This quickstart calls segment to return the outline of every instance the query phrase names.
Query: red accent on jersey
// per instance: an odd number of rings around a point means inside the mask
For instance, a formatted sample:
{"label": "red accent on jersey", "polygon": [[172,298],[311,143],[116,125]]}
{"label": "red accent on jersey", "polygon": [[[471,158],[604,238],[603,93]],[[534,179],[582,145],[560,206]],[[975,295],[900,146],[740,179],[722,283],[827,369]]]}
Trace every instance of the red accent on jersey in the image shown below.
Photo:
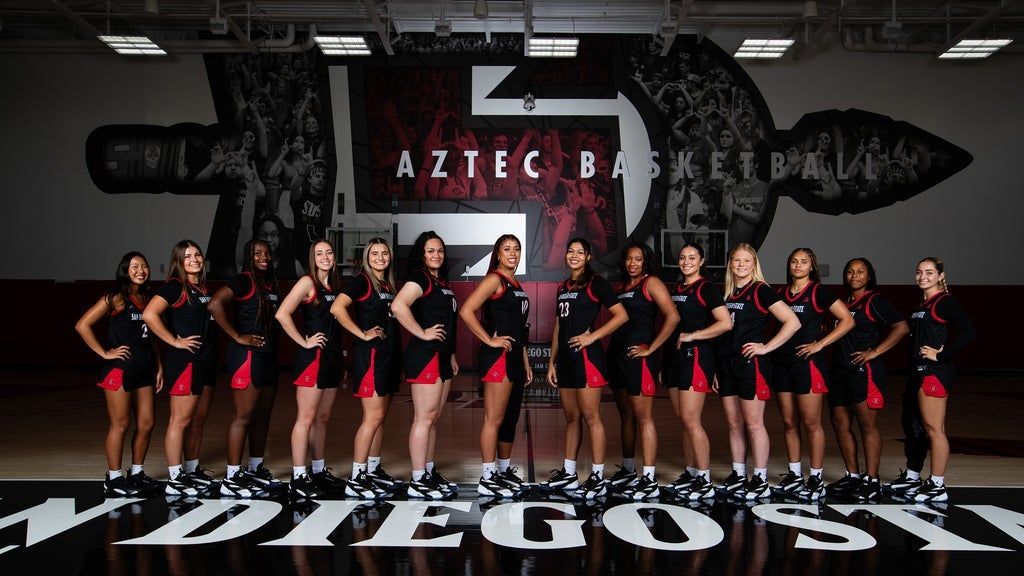
{"label": "red accent on jersey", "polygon": [[927,397],[944,398],[948,396],[948,392],[937,377],[933,375],[928,375],[924,377],[921,385],[921,389]]}
{"label": "red accent on jersey", "polygon": [[582,351],[587,388],[594,388],[606,386],[607,382],[604,377],[604,376],[590,360],[586,349],[584,348]]}
{"label": "red accent on jersey", "polygon": [[236,296],[235,299],[237,301],[244,301],[249,299],[256,294],[256,280],[254,276],[251,272],[243,272],[242,274],[248,277],[251,283],[250,291],[244,296],[240,297]]}
{"label": "red accent on jersey", "polygon": [[362,302],[368,299],[372,295],[373,289],[373,284],[372,280],[364,271],[359,274],[366,277],[367,287],[367,292],[363,295],[356,299],[358,302]]}
{"label": "red accent on jersey", "polygon": [[440,379],[439,356],[436,352],[432,358],[417,377],[408,380],[409,382],[415,384],[435,384]]}
{"label": "red accent on jersey", "polygon": [[235,389],[244,390],[250,386],[252,382],[252,350],[246,351],[246,359],[231,377],[231,388]]}
{"label": "red accent on jersey", "polygon": [[828,393],[828,389],[826,385],[825,380],[822,374],[815,364],[813,360],[808,361],[810,373],[811,387],[811,393],[818,394],[824,394]]}
{"label": "red accent on jersey", "polygon": [[758,400],[767,401],[771,396],[771,391],[764,376],[760,370],[758,358],[754,357],[752,360],[754,364],[755,374],[755,396]]}
{"label": "red accent on jersey", "polygon": [[709,393],[710,386],[707,377],[700,364],[699,357],[699,347],[693,347],[693,366],[691,387],[693,391],[703,393]]}
{"label": "red accent on jersey", "polygon": [[360,398],[371,398],[375,393],[375,371],[376,349],[371,349],[371,356],[368,368],[361,381],[357,390],[353,395]]}
{"label": "red accent on jersey", "polygon": [[303,371],[294,382],[294,385],[302,387],[314,387],[317,383],[320,365],[321,349],[318,348],[315,352],[315,356],[313,360]]}
{"label": "red accent on jersey", "polygon": [[506,363],[508,354],[507,350],[503,350],[499,357],[486,371],[481,378],[481,382],[501,382],[507,377],[507,367]]}
{"label": "red accent on jersey", "polygon": [[99,387],[105,390],[116,391],[121,389],[123,385],[123,377],[124,373],[122,369],[118,368],[113,368],[105,375],[101,381],[96,384]]}
{"label": "red accent on jersey", "polygon": [[883,408],[885,404],[884,397],[874,381],[872,370],[870,364],[864,364],[867,372],[867,396],[866,400],[868,408],[877,410]]}
{"label": "red accent on jersey", "polygon": [[174,383],[170,391],[170,395],[177,396],[185,396],[191,394],[192,382],[192,375],[193,365],[190,361]]}

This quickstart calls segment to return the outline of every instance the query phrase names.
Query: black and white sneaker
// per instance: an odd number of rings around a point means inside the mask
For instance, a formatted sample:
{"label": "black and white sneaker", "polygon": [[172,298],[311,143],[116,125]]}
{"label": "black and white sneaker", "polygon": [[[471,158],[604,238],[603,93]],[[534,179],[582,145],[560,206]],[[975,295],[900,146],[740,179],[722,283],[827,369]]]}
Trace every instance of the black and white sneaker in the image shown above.
{"label": "black and white sneaker", "polygon": [[634,486],[638,483],[639,479],[635,471],[630,471],[622,467],[617,465],[618,469],[615,474],[610,477],[608,481],[612,488],[617,491],[621,491]]}
{"label": "black and white sneaker", "polygon": [[592,501],[607,495],[610,487],[610,481],[601,477],[596,473],[591,473],[586,481],[575,490],[574,494],[574,498],[585,501]]}
{"label": "black and white sneaker", "polygon": [[164,493],[169,496],[182,497],[195,497],[199,495],[201,489],[193,485],[190,480],[189,475],[181,472],[177,477],[168,479],[164,486]]}
{"label": "black and white sneaker", "polygon": [[860,487],[862,483],[860,478],[855,478],[847,471],[840,479],[835,482],[829,483],[825,488],[826,494],[830,496],[839,497],[847,497],[854,496],[856,492]]}
{"label": "black and white sneaker", "polygon": [[255,470],[249,470],[243,471],[250,487],[259,491],[271,494],[277,494],[283,492],[287,487],[284,482],[275,477],[273,473],[261,463],[260,463]]}
{"label": "black and white sneaker", "polygon": [[331,495],[329,494],[339,495],[344,493],[346,486],[345,481],[333,475],[330,468],[325,468],[319,472],[310,474],[310,478],[317,488],[317,491],[322,495]]}
{"label": "black and white sneaker", "polygon": [[248,499],[252,497],[254,491],[250,488],[247,477],[244,472],[238,469],[232,476],[224,478],[219,485],[219,494],[223,497],[230,497],[235,498]]}
{"label": "black and white sneaker", "polygon": [[148,495],[155,495],[163,492],[163,484],[147,475],[143,470],[137,473],[128,475],[128,482],[136,488],[140,494]]}
{"label": "black and white sneaker", "polygon": [[121,498],[132,497],[140,495],[142,491],[131,482],[124,476],[119,476],[112,479],[106,479],[103,483],[104,494],[106,497]]}
{"label": "black and white sneaker", "polygon": [[741,492],[736,493],[737,497],[741,497],[748,501],[763,499],[771,497],[771,488],[765,479],[755,474],[745,485]]}
{"label": "black and white sneaker", "polygon": [[801,500],[808,501],[817,501],[821,499],[825,496],[825,492],[824,483],[820,475],[813,474],[808,477],[800,491],[796,493],[796,497]]}
{"label": "black and white sneaker", "polygon": [[389,491],[400,489],[403,485],[402,481],[389,475],[380,465],[373,472],[367,472],[367,476],[369,480],[379,487]]}
{"label": "black and white sneaker", "polygon": [[323,495],[323,493],[309,474],[302,474],[297,477],[293,477],[289,485],[289,495],[294,499],[298,500],[318,498]]}
{"label": "black and white sneaker", "polygon": [[777,484],[771,488],[771,491],[780,495],[794,496],[804,488],[805,478],[790,471],[780,476],[783,476],[782,480]]}
{"label": "black and white sneaker", "polygon": [[346,496],[366,500],[374,500],[382,496],[386,493],[384,489],[377,487],[370,479],[365,471],[360,471],[358,475],[346,481],[344,492]]}
{"label": "black and white sneaker", "polygon": [[640,476],[638,480],[634,485],[623,490],[622,495],[627,498],[636,501],[641,501],[659,497],[660,493],[660,488],[656,480],[644,474]]}
{"label": "black and white sneaker", "polygon": [[430,474],[435,483],[445,491],[449,493],[457,492],[459,487],[457,483],[447,479],[436,466]]}
{"label": "black and white sneaker", "polygon": [[739,475],[735,469],[722,482],[716,485],[716,489],[725,493],[732,495],[736,495],[741,492],[747,483],[747,479],[744,477]]}
{"label": "black and white sneaker", "polygon": [[501,475],[496,472],[492,472],[488,477],[481,476],[477,485],[477,491],[479,495],[502,498],[511,498],[515,492],[503,479]]}
{"label": "black and white sneaker", "polygon": [[578,477],[576,473],[569,474],[563,468],[558,470],[552,470],[552,476],[546,481],[540,482],[539,487],[543,490],[548,490],[552,491],[559,490],[576,490],[579,486]]}
{"label": "black and white sneaker", "polygon": [[715,489],[711,482],[707,480],[702,476],[696,476],[693,481],[687,485],[684,489],[676,492],[676,497],[681,500],[696,501],[708,499],[713,499],[715,496]]}
{"label": "black and white sneaker", "polygon": [[436,486],[429,473],[425,473],[423,477],[419,480],[412,480],[407,484],[406,493],[409,498],[436,500],[444,498],[445,494]]}
{"label": "black and white sneaker", "polygon": [[881,496],[881,485],[879,479],[868,476],[864,476],[861,480],[861,484],[850,494],[860,502],[870,502],[879,500]]}
{"label": "black and white sneaker", "polygon": [[199,466],[193,472],[187,473],[189,480],[195,487],[201,491],[207,490],[215,483],[215,479],[209,474],[209,470]]}
{"label": "black and white sneaker", "polygon": [[524,488],[525,481],[517,475],[517,468],[510,466],[502,473],[500,473],[501,480],[516,492],[521,492]]}
{"label": "black and white sneaker", "polygon": [[886,491],[896,496],[909,496],[914,494],[921,488],[923,483],[920,478],[912,479],[908,477],[908,470],[901,470],[899,476],[884,487]]}
{"label": "black and white sneaker", "polygon": [[663,490],[670,493],[678,493],[683,491],[693,484],[696,481],[697,477],[692,475],[686,469],[677,479],[663,487]]}
{"label": "black and white sneaker", "polygon": [[944,502],[948,501],[948,495],[945,485],[936,485],[930,477],[928,480],[924,481],[920,487],[916,491],[913,497],[914,501],[923,503],[938,502]]}

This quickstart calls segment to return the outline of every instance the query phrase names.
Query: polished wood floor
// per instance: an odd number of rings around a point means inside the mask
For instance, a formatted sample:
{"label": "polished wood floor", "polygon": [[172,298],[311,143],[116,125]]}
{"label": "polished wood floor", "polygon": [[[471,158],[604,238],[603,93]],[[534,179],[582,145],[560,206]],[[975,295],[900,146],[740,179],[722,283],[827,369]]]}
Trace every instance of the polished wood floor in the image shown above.
{"label": "polished wood floor", "polygon": [[[100,479],[105,469],[103,453],[106,419],[103,395],[94,385],[95,370],[0,370],[0,418],[4,448],[0,457],[0,479]],[[960,376],[950,401],[947,428],[953,451],[947,482],[960,486],[1024,486],[1024,441],[1020,433],[1024,410],[1024,377]],[[458,376],[438,429],[436,461],[452,480],[473,483],[479,475],[478,433],[484,411],[474,374]],[[530,392],[521,417],[513,459],[522,476],[532,472],[535,479],[546,479],[550,469],[561,467],[564,421],[556,396],[539,389]],[[339,392],[329,431],[328,463],[340,477],[348,474],[352,451],[351,438],[362,414],[358,400],[350,396],[351,386]],[[294,393],[286,373],[282,373],[265,462],[280,476],[287,477],[290,466],[288,440],[295,413]],[[396,477],[409,474],[407,437],[412,408],[407,385],[393,403],[384,443],[383,464]],[[879,418],[883,440],[882,480],[893,477],[904,464],[899,418],[902,377],[891,377],[888,405]],[[675,478],[681,470],[680,429],[662,388],[655,408],[659,440],[658,477],[664,482]],[[224,437],[231,410],[230,391],[220,386],[205,431],[201,464],[222,475],[225,462]],[[712,443],[712,475],[717,479],[730,471],[726,429],[720,402],[710,396],[704,418]],[[166,391],[158,396],[156,428],[146,468],[153,477],[165,477],[162,443],[167,414]],[[786,471],[781,421],[773,403],[765,413],[773,447],[769,476]],[[608,465],[619,462],[618,418],[610,394],[606,394],[601,414],[608,434]],[[828,480],[838,477],[844,470],[826,416],[828,444],[825,473]],[[580,457],[580,470],[589,470],[589,453],[585,444]],[[130,462],[126,448],[124,466]]]}

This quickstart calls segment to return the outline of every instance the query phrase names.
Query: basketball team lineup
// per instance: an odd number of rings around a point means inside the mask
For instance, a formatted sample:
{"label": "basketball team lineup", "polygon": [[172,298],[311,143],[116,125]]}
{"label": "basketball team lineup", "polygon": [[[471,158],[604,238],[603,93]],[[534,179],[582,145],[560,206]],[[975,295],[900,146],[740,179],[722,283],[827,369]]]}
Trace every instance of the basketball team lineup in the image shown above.
{"label": "basketball team lineup", "polygon": [[[921,301],[915,310],[900,311],[878,290],[873,264],[866,258],[854,258],[844,265],[842,296],[821,284],[814,250],[799,247],[790,253],[784,286],[768,286],[754,247],[739,243],[728,254],[723,288],[706,278],[704,247],[688,242],[677,252],[678,282],[661,281],[654,249],[637,241],[624,246],[614,284],[591,269],[592,245],[584,238],[563,239],[568,277],[558,284],[546,377],[536,381],[528,352],[532,301],[514,274],[522,259],[522,242],[511,233],[496,238],[487,274],[461,303],[449,283],[444,239],[427,230],[411,246],[403,284],[396,283],[395,257],[387,238],[366,241],[357,276],[341,278],[333,246],[323,239],[310,245],[306,273],[285,294],[277,280],[271,244],[258,238],[244,244],[241,273],[211,294],[206,287],[203,249],[186,239],[172,248],[166,281],[155,291],[149,290],[150,264],[142,253],[129,252],[119,261],[114,286],[81,316],[75,327],[85,344],[103,360],[100,382],[109,417],[103,490],[106,498],[195,497],[322,499],[448,499],[474,481],[477,495],[496,500],[555,497],[584,503],[607,500],[700,502],[720,498],[749,502],[783,499],[814,503],[830,498],[856,502],[945,502],[949,444],[945,430],[947,402],[955,380],[954,359],[976,334],[968,315],[947,288],[943,260],[923,257],[914,270]],[[482,389],[483,417],[479,425],[480,478],[448,478],[435,463],[437,427],[460,367],[455,354],[459,321],[477,341],[476,373]],[[545,480],[527,483],[511,460],[526,387],[556,387],[564,417],[563,464]],[[294,341],[293,373],[296,413],[289,440],[292,470],[283,482],[264,463],[279,377],[278,344],[284,337]],[[910,338],[910,370],[901,396],[905,462],[883,462],[878,417],[896,391],[887,388],[884,356],[904,338]],[[198,462],[220,370],[228,374],[232,411],[226,434],[226,468],[220,480]],[[156,401],[165,389],[170,400],[163,446],[168,466],[166,479],[154,480],[143,469],[154,428]],[[330,430],[332,409],[347,371],[363,414],[353,437]],[[764,417],[770,403],[778,407],[787,464],[780,481],[769,481],[770,440]],[[384,435],[408,435],[409,478],[394,478],[380,465]],[[608,447],[600,406],[610,387],[618,418],[621,462],[615,472],[605,469]],[[658,434],[681,434],[681,453],[659,455],[684,471],[673,481],[658,478]],[[728,437],[710,438],[701,418],[709,395],[720,397]],[[352,442],[351,474],[339,479],[326,464],[327,447]],[[387,418],[396,394],[406,385],[413,407],[410,427]],[[653,412],[660,389],[679,422],[671,431],[656,429]],[[846,470],[823,473],[827,445],[837,448]],[[721,462],[711,463],[711,442],[728,444],[731,465]],[[122,451],[130,432],[131,464],[122,470]],[[578,465],[583,444],[589,448],[589,472]],[[830,419],[833,439],[825,429],[823,411]],[[931,477],[921,476],[927,460]]]}

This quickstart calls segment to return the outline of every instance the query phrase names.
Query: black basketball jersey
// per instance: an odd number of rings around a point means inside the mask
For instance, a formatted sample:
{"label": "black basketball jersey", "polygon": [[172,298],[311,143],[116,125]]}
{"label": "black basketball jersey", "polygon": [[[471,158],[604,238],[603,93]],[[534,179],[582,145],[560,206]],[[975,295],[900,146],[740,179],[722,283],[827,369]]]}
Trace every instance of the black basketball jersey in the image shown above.
{"label": "black basketball jersey", "polygon": [[456,342],[456,333],[457,303],[454,292],[445,281],[431,274],[425,270],[419,270],[412,273],[408,280],[419,285],[423,293],[411,306],[411,312],[418,323],[424,330],[440,323],[445,331],[445,338],[444,342],[435,340],[425,341],[415,338],[411,340],[410,344],[436,351],[442,351],[448,354],[454,353]]}
{"label": "black basketball jersey", "polygon": [[169,357],[189,361],[212,361],[215,355],[217,335],[211,328],[213,318],[206,307],[211,298],[204,284],[197,285],[175,278],[167,280],[157,293],[170,304],[165,316],[167,326],[173,335],[179,337],[200,336],[202,346],[194,353],[186,349],[169,348],[167,353]]}
{"label": "black basketball jersey", "polygon": [[[680,282],[672,289],[671,296],[680,317],[680,321],[668,342],[673,343],[677,341],[680,333],[692,333],[702,329],[714,323],[712,311],[717,308],[725,305],[724,298],[720,290],[704,278],[687,285]],[[710,342],[701,340],[685,345],[689,347],[710,345]]]}
{"label": "black basketball jersey", "polygon": [[331,313],[330,309],[338,292],[335,286],[325,287],[312,275],[315,293],[312,298],[302,301],[300,307],[303,323],[303,336],[307,338],[317,333],[323,333],[326,338],[324,349],[336,351],[340,351],[342,347],[342,340],[339,325]]}
{"label": "black basketball jersey", "polygon": [[523,348],[528,342],[529,337],[528,318],[530,303],[528,295],[517,281],[497,271],[490,272],[497,276],[503,289],[499,294],[493,295],[482,305],[482,326],[489,335],[496,333],[500,336],[511,336],[514,340],[512,344],[514,349]]}
{"label": "black basketball jersey", "polygon": [[263,286],[266,302],[261,304],[261,300],[257,290],[257,281],[252,272],[244,272],[234,277],[229,286],[234,295],[233,310],[234,314],[233,325],[240,334],[253,334],[265,337],[265,344],[260,347],[250,347],[254,351],[266,354],[276,354],[276,341],[277,325],[274,315],[278,306],[279,296],[273,284],[264,282]]}
{"label": "black basketball jersey", "polygon": [[113,360],[110,365],[128,372],[149,372],[154,368],[153,345],[149,335],[148,326],[142,321],[142,312],[146,305],[130,297],[121,309],[110,314],[108,322],[108,350],[122,346],[129,346],[131,354],[127,360]]}
{"label": "black basketball jersey", "polygon": [[853,367],[851,355],[856,352],[865,351],[875,347],[883,340],[883,331],[887,331],[889,327],[903,320],[902,316],[890,302],[875,291],[867,290],[857,299],[847,298],[846,303],[854,320],[854,327],[838,341],[833,350],[833,362],[836,367]]}
{"label": "black basketball jersey", "polygon": [[640,344],[648,345],[653,341],[655,333],[655,322],[658,309],[652,297],[647,290],[647,283],[650,277],[645,275],[635,286],[629,287],[625,284],[619,290],[617,296],[618,303],[622,304],[627,312],[629,320],[612,335],[610,349],[615,350],[621,350],[627,347]]}
{"label": "black basketball jersey", "polygon": [[764,342],[766,329],[768,322],[769,308],[780,299],[777,294],[767,283],[754,281],[735,291],[725,299],[725,304],[729,311],[732,319],[733,329],[718,338],[718,353],[722,355],[741,355],[743,346],[748,342]]}
{"label": "black basketball jersey", "polygon": [[800,327],[796,333],[773,353],[773,359],[778,362],[791,362],[799,360],[796,354],[796,347],[802,345],[811,343],[820,338],[823,330],[825,318],[831,305],[838,299],[831,291],[817,282],[811,281],[799,292],[793,295],[787,286],[778,287],[778,293],[783,301],[788,305],[800,321]]}
{"label": "black basketball jersey", "polygon": [[359,328],[366,331],[379,326],[385,334],[384,339],[375,338],[369,341],[355,339],[355,345],[377,348],[383,350],[399,346],[399,334],[397,321],[391,311],[391,305],[395,297],[395,290],[391,285],[385,282],[381,282],[378,290],[374,290],[372,281],[365,272],[361,272],[346,286],[345,293],[354,302],[350,309],[354,311],[354,320]]}
{"label": "black basketball jersey", "polygon": [[954,346],[949,345],[949,325],[952,320],[961,323],[967,322],[967,326],[956,326],[962,334],[965,330],[971,332],[968,339],[973,338],[973,330],[958,302],[946,292],[939,292],[921,303],[912,314],[909,322],[911,345],[910,349],[911,365],[919,370],[927,366],[950,365],[950,361],[941,359],[937,363],[919,356],[919,350],[923,345],[937,349],[944,348],[942,356],[949,357],[966,342],[963,338],[958,338]]}
{"label": "black basketball jersey", "polygon": [[563,351],[569,349],[568,339],[582,334],[591,329],[598,318],[602,306],[609,308],[618,303],[617,295],[609,282],[602,277],[594,276],[587,285],[570,287],[567,280],[559,284],[556,302],[556,314],[558,319],[559,337],[558,348]]}

